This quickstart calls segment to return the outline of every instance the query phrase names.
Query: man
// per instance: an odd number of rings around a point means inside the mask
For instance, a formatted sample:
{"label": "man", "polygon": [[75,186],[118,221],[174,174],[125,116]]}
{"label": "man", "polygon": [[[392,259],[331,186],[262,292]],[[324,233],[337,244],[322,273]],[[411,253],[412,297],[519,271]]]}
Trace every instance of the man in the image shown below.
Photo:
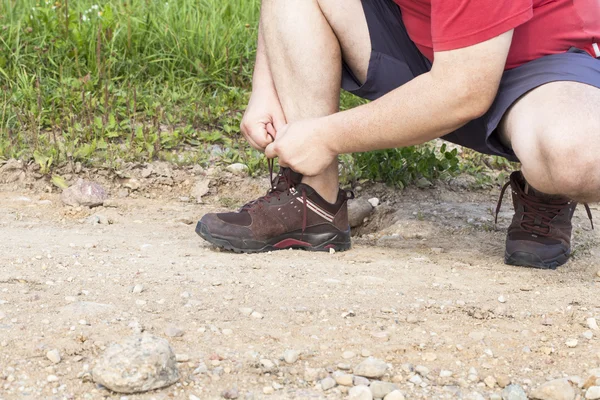
{"label": "man", "polygon": [[[600,201],[600,2],[591,0],[263,0],[252,95],[242,123],[242,132],[251,144],[290,169],[282,169],[269,193],[236,213],[208,214],[199,222],[197,232],[208,241],[230,250],[249,252],[296,247],[318,250],[350,248],[345,192],[338,190],[338,154],[415,145],[440,137],[487,154],[494,154],[520,161],[523,169],[510,177],[515,213],[506,242],[505,261],[509,264],[553,269],[566,262],[570,253],[571,221],[577,202]],[[348,111],[338,112],[340,87],[375,101]]]}

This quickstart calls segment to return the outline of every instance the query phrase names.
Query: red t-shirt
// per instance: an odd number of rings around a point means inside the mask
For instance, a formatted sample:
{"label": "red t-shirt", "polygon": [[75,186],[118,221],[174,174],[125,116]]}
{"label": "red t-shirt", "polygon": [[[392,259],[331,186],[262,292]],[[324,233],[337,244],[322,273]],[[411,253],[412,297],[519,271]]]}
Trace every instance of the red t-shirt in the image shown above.
{"label": "red t-shirt", "polygon": [[403,18],[408,34],[423,54],[432,61],[434,52],[467,47],[491,39],[514,28],[513,40],[505,69],[511,69],[542,56],[564,52],[574,47],[584,50],[595,57],[600,57],[600,0],[393,0],[400,6]]}

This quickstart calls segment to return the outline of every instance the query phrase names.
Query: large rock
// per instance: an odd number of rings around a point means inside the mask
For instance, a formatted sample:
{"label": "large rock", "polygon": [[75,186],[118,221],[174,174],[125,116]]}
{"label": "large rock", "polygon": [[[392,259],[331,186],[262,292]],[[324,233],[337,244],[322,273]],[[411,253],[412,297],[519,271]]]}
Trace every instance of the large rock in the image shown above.
{"label": "large rock", "polygon": [[379,378],[383,376],[388,369],[388,365],[384,361],[371,357],[369,357],[356,366],[353,371],[355,376],[356,375],[369,378]]}
{"label": "large rock", "polygon": [[593,386],[588,389],[587,389],[585,397],[586,400],[596,400],[600,399],[600,386]]}
{"label": "large rock", "polygon": [[365,218],[370,216],[373,210],[373,206],[364,198],[356,198],[348,201],[348,214],[349,222],[351,227],[356,227],[362,225]]}
{"label": "large rock", "polygon": [[22,162],[15,159],[10,159],[5,164],[0,166],[0,183],[13,183],[19,181],[23,181],[26,175],[24,166]]}
{"label": "large rock", "polygon": [[146,334],[130,337],[109,347],[97,362],[92,372],[93,380],[115,392],[122,393],[138,393],[165,387],[177,382],[180,378],[175,355],[167,340],[150,335]]}
{"label": "large rock", "polygon": [[574,400],[576,395],[575,391],[568,379],[557,379],[545,383],[531,392],[530,399],[535,400]]}
{"label": "large rock", "polygon": [[77,206],[82,206],[93,207],[102,205],[108,196],[103,187],[96,183],[88,181],[82,179],[78,179],[75,184],[64,190],[61,195],[61,199],[64,204],[76,207]]}

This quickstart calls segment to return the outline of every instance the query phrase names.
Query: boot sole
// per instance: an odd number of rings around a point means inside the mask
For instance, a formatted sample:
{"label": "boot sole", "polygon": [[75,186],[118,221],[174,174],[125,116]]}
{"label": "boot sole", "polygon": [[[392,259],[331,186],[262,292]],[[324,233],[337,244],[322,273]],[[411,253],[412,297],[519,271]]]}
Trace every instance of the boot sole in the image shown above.
{"label": "boot sole", "polygon": [[351,249],[350,229],[344,232],[320,233],[308,233],[294,232],[274,238],[267,242],[263,242],[233,237],[221,237],[211,234],[207,226],[199,221],[195,230],[198,235],[208,242],[222,249],[239,253],[257,253],[289,249],[300,249],[310,251],[317,251],[328,252],[332,249],[336,251],[345,251]]}
{"label": "boot sole", "polygon": [[525,252],[516,252],[511,254],[505,253],[505,264],[509,265],[527,267],[539,269],[549,269],[554,270],[563,265],[569,260],[570,253],[562,254],[551,260],[542,260],[538,255]]}

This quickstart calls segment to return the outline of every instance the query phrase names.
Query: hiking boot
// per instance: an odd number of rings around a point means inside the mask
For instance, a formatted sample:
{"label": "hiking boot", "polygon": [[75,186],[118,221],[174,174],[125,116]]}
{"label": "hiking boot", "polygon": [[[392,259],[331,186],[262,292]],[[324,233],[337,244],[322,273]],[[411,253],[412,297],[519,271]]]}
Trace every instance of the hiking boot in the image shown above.
{"label": "hiking boot", "polygon": [[[578,203],[563,196],[554,196],[546,195],[537,191],[528,185],[521,172],[512,172],[509,182],[502,189],[496,212],[496,223],[505,191],[510,186],[512,190],[512,195],[515,212],[512,222],[508,229],[506,242],[505,263],[511,265],[547,269],[554,269],[567,262],[571,252],[572,218]],[[585,205],[591,222],[592,218],[589,207]]]}
{"label": "hiking boot", "polygon": [[351,245],[350,230],[348,220],[347,201],[350,196],[347,192],[340,190],[335,204],[328,203],[310,186],[300,183],[302,176],[286,168],[282,168],[276,179],[272,181],[272,186],[267,194],[245,205],[237,212],[205,214],[197,224],[196,231],[202,238],[219,247],[236,252],[251,253],[293,248],[315,251],[341,251],[349,249]]}

